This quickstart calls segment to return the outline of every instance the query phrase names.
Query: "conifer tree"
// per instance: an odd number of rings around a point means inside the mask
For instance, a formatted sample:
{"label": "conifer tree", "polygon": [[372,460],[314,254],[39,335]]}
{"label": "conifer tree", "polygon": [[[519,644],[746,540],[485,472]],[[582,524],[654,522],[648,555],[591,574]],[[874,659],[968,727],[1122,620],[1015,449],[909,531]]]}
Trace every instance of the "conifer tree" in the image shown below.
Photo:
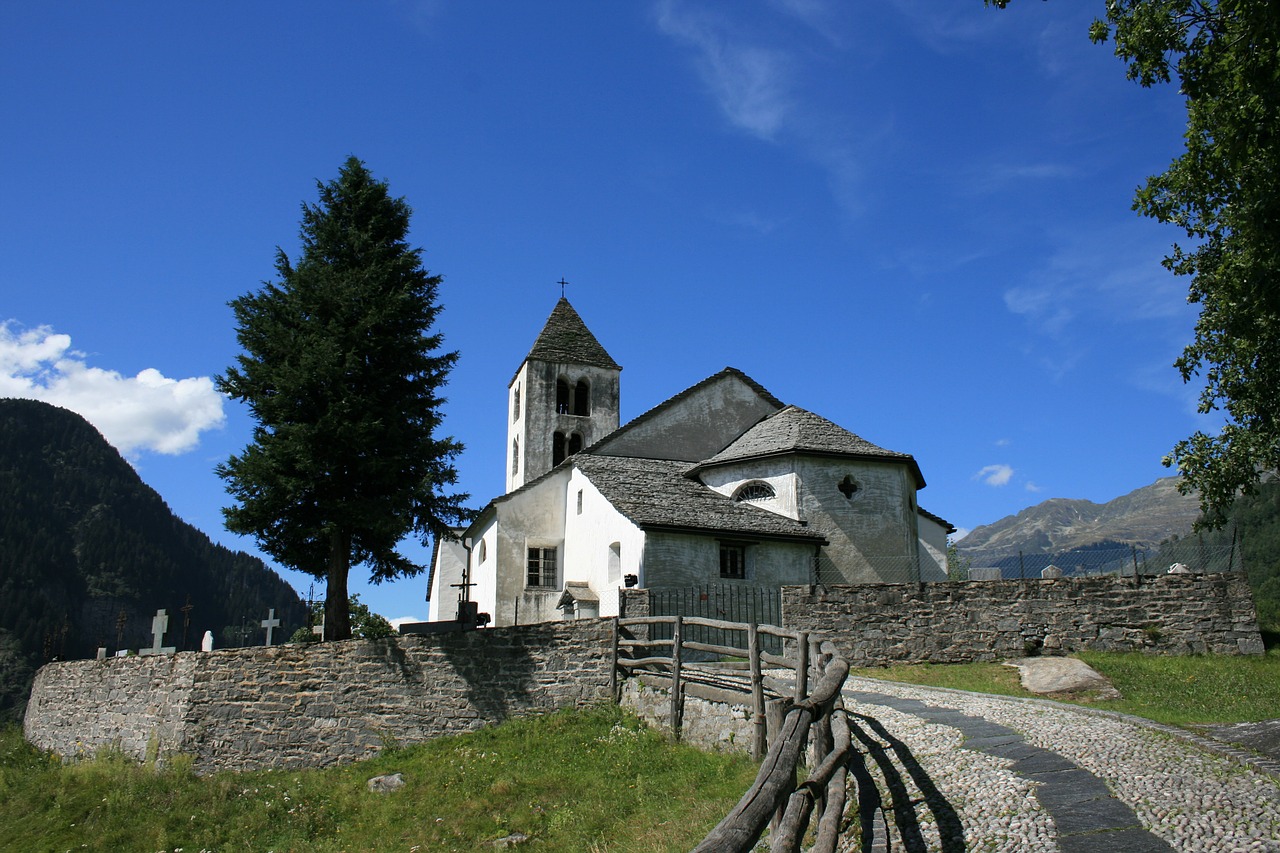
{"label": "conifer tree", "polygon": [[350,638],[348,576],[352,566],[366,565],[375,583],[423,571],[396,550],[398,543],[413,532],[423,538],[449,536],[448,526],[466,518],[465,494],[449,493],[457,478],[453,462],[463,445],[439,435],[444,400],[439,394],[459,354],[441,351],[443,337],[433,329],[440,307],[436,301],[440,278],[423,269],[420,250],[406,243],[411,211],[404,199],[390,197],[387,183],[375,179],[360,160],[350,156],[333,182],[318,183],[319,204],[303,204],[300,231],[302,250],[296,264],[277,248],[277,280],[232,301],[242,353],[216,384],[222,392],[247,404],[256,422],[251,444],[217,468],[236,504],[223,510],[228,530],[254,536],[265,551],[282,564],[326,580],[325,640]]}

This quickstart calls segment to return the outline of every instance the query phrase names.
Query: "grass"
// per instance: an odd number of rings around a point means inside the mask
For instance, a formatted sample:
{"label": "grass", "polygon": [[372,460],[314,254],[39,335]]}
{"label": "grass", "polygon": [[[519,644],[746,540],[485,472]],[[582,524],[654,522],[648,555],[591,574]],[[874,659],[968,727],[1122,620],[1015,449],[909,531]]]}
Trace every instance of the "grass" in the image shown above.
{"label": "grass", "polygon": [[[1083,653],[1078,656],[1112,681],[1124,698],[1102,701],[1064,697],[1078,704],[1132,714],[1172,725],[1245,722],[1280,718],[1280,649],[1272,649],[1262,656],[1162,656],[1133,653]],[[881,679],[1012,696],[1035,696],[1021,687],[1016,669],[994,663],[948,665],[928,664],[854,670],[852,674]]]}
{"label": "grass", "polygon": [[[367,762],[322,770],[221,773],[199,778],[190,772],[190,760],[177,760],[160,770],[110,754],[69,766],[27,745],[16,727],[0,733],[0,850],[29,851],[101,850],[122,851],[472,851],[516,832],[530,837],[529,847],[549,851],[624,851],[628,853],[690,849],[724,816],[750,784],[757,768],[744,757],[710,754],[669,742],[618,708],[610,706],[514,721],[474,733],[402,749],[390,749]],[[369,777],[401,772],[407,787],[389,794],[370,793],[365,786]]]}

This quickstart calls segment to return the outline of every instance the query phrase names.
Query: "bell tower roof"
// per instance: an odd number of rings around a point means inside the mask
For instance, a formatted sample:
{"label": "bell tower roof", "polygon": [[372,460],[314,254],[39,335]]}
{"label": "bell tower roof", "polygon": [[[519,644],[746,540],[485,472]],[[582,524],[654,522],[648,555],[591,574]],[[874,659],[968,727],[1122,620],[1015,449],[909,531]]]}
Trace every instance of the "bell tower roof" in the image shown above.
{"label": "bell tower roof", "polygon": [[579,364],[615,370],[623,369],[612,358],[587,327],[579,315],[566,298],[561,296],[525,359],[557,363]]}

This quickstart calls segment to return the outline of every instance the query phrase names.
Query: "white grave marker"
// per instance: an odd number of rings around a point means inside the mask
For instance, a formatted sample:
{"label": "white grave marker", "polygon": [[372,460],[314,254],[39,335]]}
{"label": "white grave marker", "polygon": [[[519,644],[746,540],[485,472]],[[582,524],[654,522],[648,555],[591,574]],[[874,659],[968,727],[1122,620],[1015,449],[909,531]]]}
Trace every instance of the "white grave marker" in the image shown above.
{"label": "white grave marker", "polygon": [[153,643],[151,647],[138,650],[140,655],[174,654],[176,647],[162,647],[163,635],[167,632],[169,619],[164,609],[159,609],[153,619],[152,631],[153,635]]}
{"label": "white grave marker", "polygon": [[207,630],[204,634],[202,639],[201,650],[207,652],[212,651],[214,647],[214,638],[211,630]]}
{"label": "white grave marker", "polygon": [[266,646],[273,646],[273,633],[274,629],[279,627],[281,623],[279,619],[275,617],[275,610],[271,607],[268,618],[261,621],[261,625],[266,631]]}

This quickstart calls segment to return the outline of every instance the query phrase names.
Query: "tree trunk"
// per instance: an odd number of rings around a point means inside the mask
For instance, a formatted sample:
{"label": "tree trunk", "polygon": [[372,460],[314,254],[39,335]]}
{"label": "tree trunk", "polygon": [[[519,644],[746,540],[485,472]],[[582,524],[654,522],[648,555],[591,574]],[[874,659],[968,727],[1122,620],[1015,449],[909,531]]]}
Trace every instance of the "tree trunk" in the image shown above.
{"label": "tree trunk", "polygon": [[332,532],[330,540],[330,551],[327,572],[327,583],[325,609],[324,641],[351,639],[348,588],[347,584],[350,565],[350,536],[344,531],[339,530]]}

